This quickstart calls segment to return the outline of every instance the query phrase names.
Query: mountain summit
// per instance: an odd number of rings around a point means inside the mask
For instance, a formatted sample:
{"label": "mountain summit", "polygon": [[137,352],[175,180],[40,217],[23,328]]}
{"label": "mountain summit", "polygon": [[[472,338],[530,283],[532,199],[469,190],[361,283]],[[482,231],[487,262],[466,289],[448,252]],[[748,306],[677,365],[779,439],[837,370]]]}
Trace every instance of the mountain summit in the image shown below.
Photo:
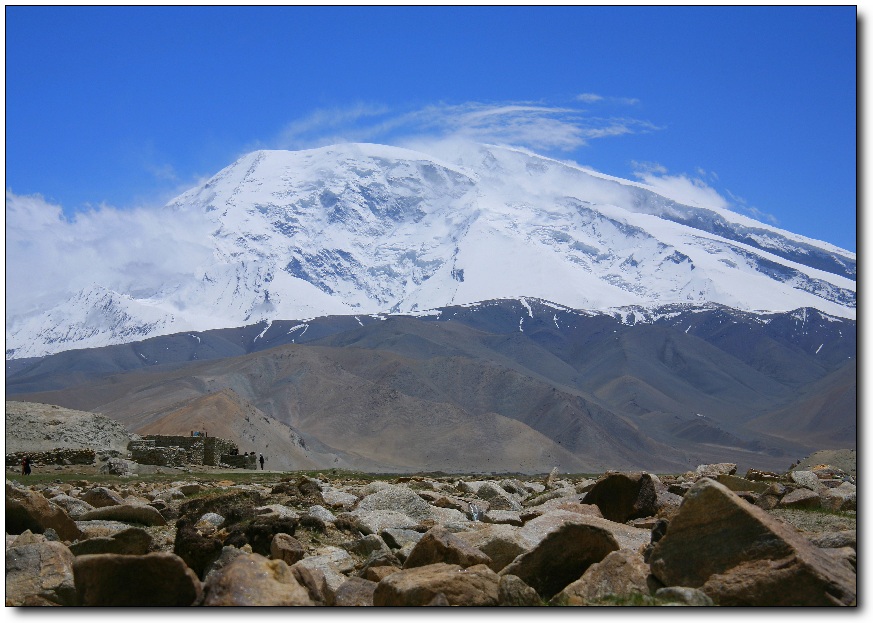
{"label": "mountain summit", "polygon": [[279,319],[308,319],[326,315],[413,313],[494,299],[534,297],[576,309],[601,310],[632,306],[648,308],[670,304],[717,304],[747,311],[785,311],[809,307],[843,318],[855,318],[856,254],[776,228],[723,209],[682,204],[645,186],[520,150],[482,145],[467,148],[450,162],[407,149],[368,144],[345,144],[304,151],[258,151],[249,154],[165,206],[168,216],[178,212],[201,217],[212,229],[203,244],[212,249],[212,263],[191,267],[184,279],[150,291],[118,291],[107,284],[95,284],[48,311],[7,321],[7,359],[42,356],[71,349],[118,344],[181,331],[199,331]]}

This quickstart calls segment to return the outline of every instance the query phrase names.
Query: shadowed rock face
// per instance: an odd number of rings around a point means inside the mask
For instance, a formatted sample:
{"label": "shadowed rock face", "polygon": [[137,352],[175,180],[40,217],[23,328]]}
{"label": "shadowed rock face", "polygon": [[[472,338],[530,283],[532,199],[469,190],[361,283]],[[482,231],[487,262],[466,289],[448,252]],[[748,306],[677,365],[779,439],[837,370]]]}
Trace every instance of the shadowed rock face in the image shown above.
{"label": "shadowed rock face", "polygon": [[202,591],[200,582],[192,570],[176,555],[164,552],[156,552],[140,556],[109,554],[82,555],[76,558],[73,567],[76,588],[80,605],[87,606],[190,606],[199,599]]}

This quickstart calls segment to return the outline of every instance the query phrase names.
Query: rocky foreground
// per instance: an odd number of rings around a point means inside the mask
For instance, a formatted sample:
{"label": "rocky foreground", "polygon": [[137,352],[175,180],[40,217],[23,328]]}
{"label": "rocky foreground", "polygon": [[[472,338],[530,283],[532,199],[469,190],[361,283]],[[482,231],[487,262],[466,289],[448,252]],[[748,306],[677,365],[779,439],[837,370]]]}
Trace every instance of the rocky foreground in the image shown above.
{"label": "rocky foreground", "polygon": [[[608,472],[597,479],[560,477],[556,472],[538,480],[402,477],[390,481],[357,479],[330,473],[313,477],[277,473],[274,481],[242,484],[203,477],[170,483],[119,479],[121,484],[99,485],[86,479],[28,486],[21,476],[6,482],[6,606],[166,606],[446,606],[640,605],[815,606],[856,604],[856,537],[854,516],[855,488],[853,476],[824,464],[780,475],[751,471],[742,479],[733,464],[704,465],[682,476],[659,478],[653,474]],[[823,529],[792,519],[792,515],[828,519]]]}

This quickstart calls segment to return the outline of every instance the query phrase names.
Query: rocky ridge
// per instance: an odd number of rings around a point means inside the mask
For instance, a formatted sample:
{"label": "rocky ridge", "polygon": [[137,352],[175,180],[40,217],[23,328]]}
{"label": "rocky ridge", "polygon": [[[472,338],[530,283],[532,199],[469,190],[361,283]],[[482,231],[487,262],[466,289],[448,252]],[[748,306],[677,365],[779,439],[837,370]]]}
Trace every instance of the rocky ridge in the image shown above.
{"label": "rocky ridge", "polygon": [[[6,478],[6,605],[199,606],[230,605],[369,606],[455,605],[512,606],[635,604],[658,605],[856,605],[855,482],[845,470],[827,465],[780,474],[752,470],[738,477],[735,464],[702,465],[682,475],[660,477],[644,472],[608,472],[597,478],[563,476],[554,470],[546,478],[427,475],[378,480],[332,471],[313,477],[301,474],[260,474],[243,482],[202,477],[166,482],[123,479],[103,485],[86,478],[30,485]],[[824,507],[819,524],[795,527],[792,514]]]}

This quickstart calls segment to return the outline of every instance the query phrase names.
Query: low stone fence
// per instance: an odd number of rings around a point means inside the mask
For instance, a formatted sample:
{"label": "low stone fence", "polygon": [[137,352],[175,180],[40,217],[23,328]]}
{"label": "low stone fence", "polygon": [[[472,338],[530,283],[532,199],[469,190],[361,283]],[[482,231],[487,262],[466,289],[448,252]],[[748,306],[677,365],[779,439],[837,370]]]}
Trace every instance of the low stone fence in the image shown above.
{"label": "low stone fence", "polygon": [[32,463],[36,465],[91,465],[95,463],[96,455],[95,451],[91,449],[70,449],[58,448],[44,452],[16,452],[5,455],[6,466],[20,466],[25,456],[30,457]]}
{"label": "low stone fence", "polygon": [[155,465],[171,467],[182,467],[190,463],[188,453],[184,448],[176,447],[158,447],[146,445],[137,445],[130,448],[130,455],[131,460],[137,463],[145,465]]}

